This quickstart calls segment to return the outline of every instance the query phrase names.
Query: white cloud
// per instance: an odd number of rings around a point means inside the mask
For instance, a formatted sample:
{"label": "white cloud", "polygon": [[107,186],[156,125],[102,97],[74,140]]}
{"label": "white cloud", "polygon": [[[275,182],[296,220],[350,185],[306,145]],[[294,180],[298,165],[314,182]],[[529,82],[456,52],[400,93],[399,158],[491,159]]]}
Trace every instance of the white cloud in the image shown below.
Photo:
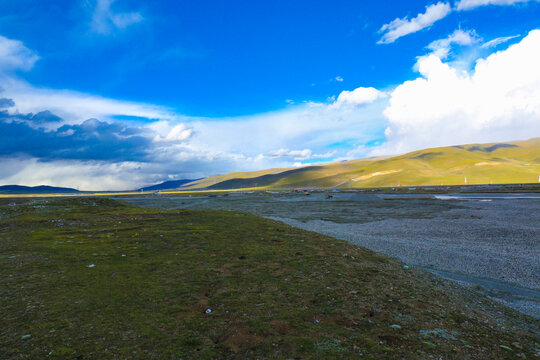
{"label": "white cloud", "polygon": [[351,106],[359,106],[367,104],[372,103],[377,100],[386,96],[384,92],[378,90],[372,87],[360,87],[352,91],[345,90],[340,93],[337,99],[332,105],[332,107]]}
{"label": "white cloud", "polygon": [[447,16],[452,11],[449,3],[438,2],[437,4],[426,6],[426,13],[420,13],[414,18],[409,20],[407,17],[401,19],[397,18],[388,24],[382,26],[379,32],[383,33],[382,37],[378,42],[378,44],[386,44],[395,42],[399,38],[409,34],[414,33],[431,26],[437,21]]}
{"label": "white cloud", "polygon": [[488,5],[512,5],[520,3],[526,3],[530,1],[540,1],[538,0],[461,0],[456,3],[456,8],[458,11],[469,10],[475,9],[475,8]]}
{"label": "white cloud", "polygon": [[115,0],[97,0],[97,2],[92,15],[91,30],[100,34],[108,34],[115,30],[122,30],[132,25],[143,21],[143,16],[138,12],[115,13],[111,8]]}
{"label": "white cloud", "polygon": [[27,71],[31,69],[39,58],[34,52],[26,47],[21,41],[9,39],[0,35],[0,71],[23,70]]}
{"label": "white cloud", "polygon": [[207,119],[195,121],[190,123],[195,133],[189,141],[192,148],[230,153],[239,153],[249,157],[253,157],[259,154],[268,154],[269,149],[298,149],[299,145],[304,149],[311,149],[316,154],[328,152],[327,145],[353,139],[359,143],[368,141],[384,131],[384,125],[381,113],[387,104],[385,99],[371,103],[359,108],[355,106],[335,106],[335,104],[309,103],[294,106],[285,110],[250,116],[222,119]]}
{"label": "white cloud", "polygon": [[329,151],[325,153],[316,154],[315,155],[311,149],[296,150],[281,149],[272,151],[267,154],[262,156],[272,159],[291,158],[294,160],[302,161],[318,159],[326,159],[331,158],[336,155],[337,151]]}
{"label": "white cloud", "polygon": [[335,76],[335,81],[339,82],[343,82],[344,81],[343,77],[339,76],[337,76],[336,78]]}
{"label": "white cloud", "polygon": [[193,133],[193,129],[189,127],[186,124],[182,123],[172,127],[168,132],[166,136],[155,135],[154,142],[166,142],[170,143],[177,142],[182,142],[190,138]]}
{"label": "white cloud", "polygon": [[493,48],[494,48],[513,39],[520,37],[522,35],[513,35],[515,36],[499,37],[484,43],[481,47],[486,49]]}
{"label": "white cloud", "polygon": [[456,30],[446,38],[434,41],[427,46],[428,49],[432,50],[433,54],[440,58],[446,58],[448,55],[453,44],[464,46],[469,46],[479,42],[481,40],[474,30],[470,31],[464,31],[459,29]]}
{"label": "white cloud", "polygon": [[267,157],[274,159],[279,158],[287,157],[291,157],[295,160],[306,160],[311,159],[312,155],[312,150],[308,149],[300,150],[295,150],[282,149],[274,151],[273,151],[267,154]]}
{"label": "white cloud", "polygon": [[455,69],[433,54],[420,58],[417,67],[422,77],[401,84],[391,93],[390,105],[385,109],[384,114],[389,122],[386,133],[387,142],[371,154],[394,154],[422,148],[470,143],[503,141],[525,139],[540,135],[540,73],[537,68],[540,63],[540,30],[533,30],[520,42],[503,51],[498,52],[479,60],[471,73]]}

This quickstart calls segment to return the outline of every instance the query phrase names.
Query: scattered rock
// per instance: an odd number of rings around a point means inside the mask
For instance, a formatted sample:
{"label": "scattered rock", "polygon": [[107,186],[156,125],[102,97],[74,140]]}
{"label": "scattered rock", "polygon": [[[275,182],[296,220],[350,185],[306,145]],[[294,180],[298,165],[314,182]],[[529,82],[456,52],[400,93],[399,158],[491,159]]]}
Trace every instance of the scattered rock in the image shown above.
{"label": "scattered rock", "polygon": [[435,329],[427,330],[420,330],[419,332],[422,337],[427,338],[443,338],[443,339],[456,341],[458,333],[455,331],[448,331],[443,329],[437,328],[433,328]]}
{"label": "scattered rock", "polygon": [[437,348],[437,345],[431,342],[427,341],[423,341],[422,344],[423,344],[427,347],[431,349],[433,349]]}

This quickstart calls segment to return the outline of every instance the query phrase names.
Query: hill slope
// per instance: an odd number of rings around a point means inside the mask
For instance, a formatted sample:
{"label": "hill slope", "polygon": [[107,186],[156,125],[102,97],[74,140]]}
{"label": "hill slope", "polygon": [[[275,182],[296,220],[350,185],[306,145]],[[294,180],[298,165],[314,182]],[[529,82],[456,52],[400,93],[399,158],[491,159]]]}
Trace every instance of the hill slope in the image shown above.
{"label": "hill slope", "polygon": [[300,188],[346,188],[419,185],[451,185],[472,184],[537,183],[540,175],[540,137],[531,140],[505,143],[475,144],[445,147],[421,150],[394,157],[379,159],[363,159],[318,166],[309,166],[292,169],[275,169],[242,173],[234,173],[206,178],[186,185],[186,188],[228,189],[251,188],[281,189]]}
{"label": "hill slope", "polygon": [[183,180],[179,180],[167,181],[157,184],[138,189],[137,191],[143,190],[148,191],[161,190],[176,189],[184,185],[192,182],[197,180],[181,179]]}

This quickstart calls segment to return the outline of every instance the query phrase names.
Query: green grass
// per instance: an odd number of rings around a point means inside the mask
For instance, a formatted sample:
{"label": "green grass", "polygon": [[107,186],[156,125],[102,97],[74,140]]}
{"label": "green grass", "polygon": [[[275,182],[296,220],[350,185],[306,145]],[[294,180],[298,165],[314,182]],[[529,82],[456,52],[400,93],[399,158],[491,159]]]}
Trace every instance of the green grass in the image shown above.
{"label": "green grass", "polygon": [[210,177],[190,184],[185,189],[227,189],[250,188],[273,189],[310,188],[351,188],[374,187],[410,186],[463,185],[467,177],[467,184],[490,184],[537,183],[540,175],[540,138],[530,140],[500,144],[477,144],[420,150],[403,155],[387,158],[355,160],[332,164],[292,169],[273,169],[254,172],[234,173]]}
{"label": "green grass", "polygon": [[290,227],[281,223],[242,213],[219,211],[171,211],[133,207],[109,199],[80,198],[35,202],[20,198],[15,206],[6,199],[0,200],[0,358],[5,359],[149,359],[281,358],[320,359],[364,358],[369,359],[423,359],[429,356],[460,359],[513,359],[517,356],[534,356],[538,322],[495,304],[475,293],[440,281],[422,272],[406,269],[399,263],[370,251],[326,236]]}

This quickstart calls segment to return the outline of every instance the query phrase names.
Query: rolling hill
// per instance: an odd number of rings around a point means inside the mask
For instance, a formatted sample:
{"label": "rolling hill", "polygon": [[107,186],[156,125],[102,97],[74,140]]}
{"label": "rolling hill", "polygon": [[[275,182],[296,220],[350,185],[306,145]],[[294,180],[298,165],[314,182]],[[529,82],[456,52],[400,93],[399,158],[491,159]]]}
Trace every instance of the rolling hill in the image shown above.
{"label": "rolling hill", "polygon": [[273,169],[213,176],[186,184],[181,189],[206,189],[217,190],[250,188],[271,189],[315,188],[347,188],[401,186],[484,184],[537,183],[540,175],[540,137],[528,140],[504,143],[474,144],[426,149],[388,158],[366,159],[354,160],[330,164],[287,169]]}
{"label": "rolling hill", "polygon": [[171,189],[175,189],[180,187],[188,183],[190,183],[197,180],[181,179],[183,180],[179,180],[167,181],[157,184],[138,189],[137,191],[145,190],[146,191],[164,190]]}

